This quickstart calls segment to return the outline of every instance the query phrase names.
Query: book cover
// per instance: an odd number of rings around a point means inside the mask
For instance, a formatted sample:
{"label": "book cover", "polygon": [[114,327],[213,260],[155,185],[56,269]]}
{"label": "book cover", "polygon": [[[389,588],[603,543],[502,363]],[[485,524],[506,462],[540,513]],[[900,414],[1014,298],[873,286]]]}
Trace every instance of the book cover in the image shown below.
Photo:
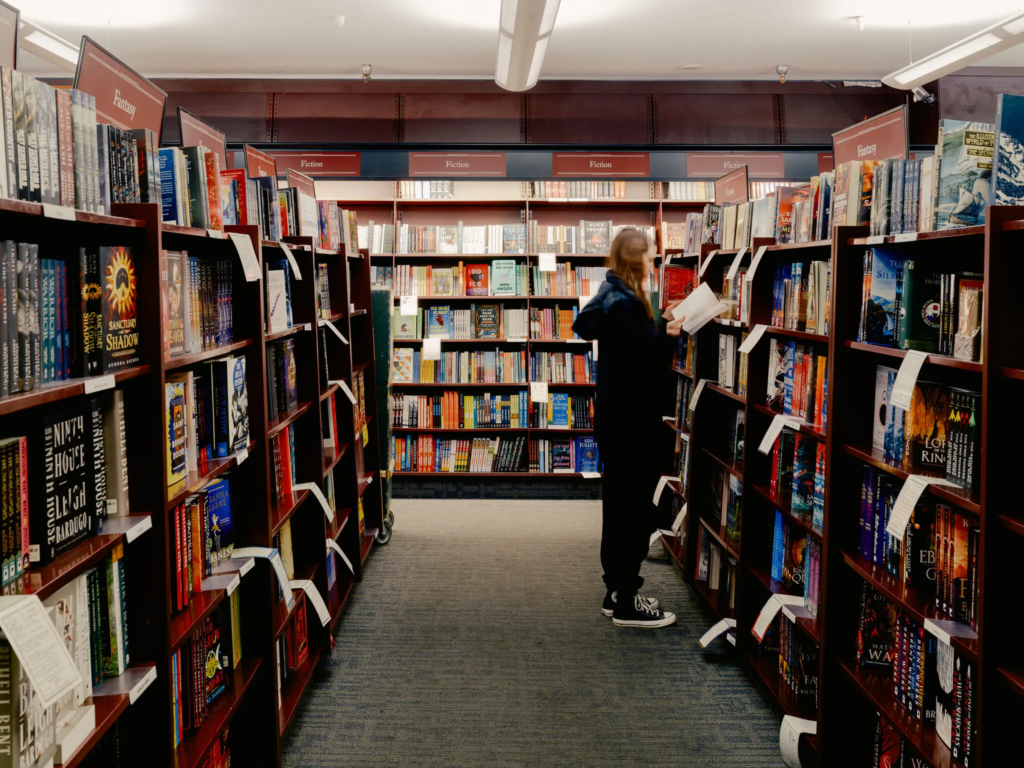
{"label": "book cover", "polygon": [[897,284],[902,273],[904,259],[897,255],[875,247],[871,252],[870,277],[870,286],[864,320],[864,340],[868,343],[890,346],[894,346],[897,315]]}
{"label": "book cover", "polygon": [[516,295],[517,291],[516,282],[516,261],[501,259],[492,261],[491,271],[492,287],[492,294],[496,296],[501,295]]}
{"label": "book cover", "polygon": [[935,230],[985,224],[985,208],[992,202],[992,171],[995,143],[995,126],[987,123],[942,119],[940,125],[941,157],[938,170],[938,190],[935,206]]}
{"label": "book cover", "polygon": [[572,443],[571,439],[557,439],[551,441],[551,453],[552,471],[555,473],[570,473],[574,471],[572,464]]}
{"label": "book cover", "polygon": [[784,407],[786,371],[792,369],[793,361],[792,355],[793,349],[785,342],[772,337],[769,341],[769,351],[766,404],[768,408],[777,413],[781,413]]}
{"label": "book cover", "polygon": [[691,267],[684,267],[673,265],[664,267],[664,275],[661,302],[662,310],[676,301],[684,299],[696,288],[696,270]]}
{"label": "book cover", "polygon": [[166,251],[166,266],[164,286],[166,319],[165,326],[165,340],[168,355],[172,357],[186,353],[185,332],[184,254],[176,251]]}
{"label": "book cover", "polygon": [[859,625],[857,632],[857,658],[860,665],[869,669],[880,671],[890,671],[892,664],[896,624],[898,612],[895,607],[888,603],[884,596],[877,592],[864,582],[862,588]]}
{"label": "book cover", "polygon": [[110,372],[136,365],[140,362],[140,338],[137,313],[137,287],[134,256],[130,248],[121,246],[113,247],[102,246],[99,250],[100,267],[102,276],[103,372]]}
{"label": "book cover", "polygon": [[55,704],[45,708],[29,678],[24,666],[6,638],[0,637],[0,677],[5,681],[6,695],[0,698],[0,717],[9,729],[5,746],[9,765],[30,768],[44,768],[51,763],[56,749]]}
{"label": "book cover", "polygon": [[939,274],[925,271],[923,266],[915,260],[908,259],[903,262],[902,292],[900,297],[897,345],[899,349],[932,352],[939,352],[939,334],[941,315],[941,280]]}
{"label": "book cover", "polygon": [[569,396],[565,393],[554,393],[548,396],[550,397],[552,417],[549,426],[567,428],[569,427]]}
{"label": "book cover", "polygon": [[74,706],[81,706],[85,699],[92,695],[91,649],[89,630],[89,622],[87,578],[85,573],[47,597],[43,604],[51,621],[54,625],[69,654],[73,659],[81,677],[81,684],[72,695],[71,700]]}
{"label": "book cover", "polygon": [[431,270],[431,296],[451,296],[453,292],[453,277],[451,268],[445,268],[433,267]]}
{"label": "book cover", "polygon": [[415,339],[420,338],[417,331],[418,321],[417,316],[411,315],[400,315],[400,308],[395,307],[392,327],[395,339]]}
{"label": "book cover", "polygon": [[992,173],[994,200],[995,205],[1019,205],[1024,203],[1024,96],[1002,93],[996,97],[995,147]]}
{"label": "book cover", "polygon": [[230,559],[233,551],[233,524],[230,487],[230,478],[223,476],[205,488],[207,517],[208,545],[214,565],[221,564]]}
{"label": "book cover", "polygon": [[430,307],[428,311],[428,329],[427,338],[454,338],[454,332],[451,321],[452,315],[449,305],[436,305]]}
{"label": "book cover", "polygon": [[919,471],[944,473],[946,465],[946,432],[950,393],[949,388],[941,383],[921,381],[915,383],[911,399],[911,406],[905,415],[903,460],[905,468],[914,468]]}
{"label": "book cover", "polygon": [[811,191],[809,187],[787,187],[776,188],[776,195],[778,201],[776,219],[776,242],[782,244],[795,242],[794,233],[793,208],[796,204],[806,202],[810,200]]}
{"label": "book cover", "polygon": [[392,382],[413,382],[413,377],[412,364],[413,350],[410,348],[400,348],[396,347],[393,351],[392,366]]}
{"label": "book cover", "polygon": [[499,337],[499,305],[495,304],[484,304],[475,306],[474,313],[474,337],[478,339],[495,339]]}
{"label": "book cover", "polygon": [[818,441],[805,435],[798,433],[794,437],[793,490],[790,506],[793,514],[807,521],[813,512],[814,501],[815,470],[817,462],[817,449]]}
{"label": "book cover", "polygon": [[782,575],[781,583],[787,588],[803,592],[805,580],[806,548],[807,537],[799,534],[792,526],[785,526],[784,537],[785,548],[783,552]]}
{"label": "book cover", "polygon": [[184,382],[166,382],[165,386],[164,421],[167,441],[165,447],[168,481],[169,487],[184,479],[187,472],[186,445],[186,427]]}
{"label": "book cover", "polygon": [[612,225],[610,221],[581,221],[580,225],[582,232],[583,246],[583,254],[608,254],[610,250]]}
{"label": "book cover", "polygon": [[486,264],[465,264],[466,284],[466,290],[465,295],[471,296],[482,295],[484,296],[489,295],[489,266]]}
{"label": "book cover", "polygon": [[[181,148],[185,160],[187,177],[187,187],[181,191],[187,194],[188,204],[192,226],[203,229],[211,228],[211,224],[206,181],[207,176],[205,155],[208,151],[205,147],[198,146]],[[270,235],[269,229],[264,227],[265,236]]]}
{"label": "book cover", "polygon": [[596,439],[589,436],[577,438],[577,450],[579,459],[577,463],[577,469],[581,472],[595,472],[600,471],[600,462],[598,445]]}

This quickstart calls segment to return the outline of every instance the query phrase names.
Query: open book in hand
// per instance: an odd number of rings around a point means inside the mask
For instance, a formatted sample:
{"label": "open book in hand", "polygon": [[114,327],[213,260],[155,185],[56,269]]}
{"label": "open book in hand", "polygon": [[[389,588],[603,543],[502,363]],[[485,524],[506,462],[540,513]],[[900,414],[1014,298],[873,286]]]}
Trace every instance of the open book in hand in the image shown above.
{"label": "open book in hand", "polygon": [[716,296],[707,283],[702,283],[689,296],[673,309],[672,316],[674,320],[686,317],[682,329],[685,333],[694,334],[711,319],[718,316],[727,309],[727,305]]}

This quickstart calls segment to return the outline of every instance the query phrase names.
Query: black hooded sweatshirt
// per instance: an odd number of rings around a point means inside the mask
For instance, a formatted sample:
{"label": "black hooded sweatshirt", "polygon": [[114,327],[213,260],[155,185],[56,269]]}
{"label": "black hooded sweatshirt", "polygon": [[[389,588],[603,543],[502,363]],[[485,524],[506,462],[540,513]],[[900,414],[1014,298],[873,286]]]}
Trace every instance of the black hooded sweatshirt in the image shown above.
{"label": "black hooded sweatshirt", "polygon": [[617,275],[609,273],[597,293],[579,314],[572,328],[581,338],[598,341],[595,431],[602,459],[606,462],[656,462],[661,438],[666,432],[662,420],[671,359],[671,343],[663,327],[649,318],[641,301]]}

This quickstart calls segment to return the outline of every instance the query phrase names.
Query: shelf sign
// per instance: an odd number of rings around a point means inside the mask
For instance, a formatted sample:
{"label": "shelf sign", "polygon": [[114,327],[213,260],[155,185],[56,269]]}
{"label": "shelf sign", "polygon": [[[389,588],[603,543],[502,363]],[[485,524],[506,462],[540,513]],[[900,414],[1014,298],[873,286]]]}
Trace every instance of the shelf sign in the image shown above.
{"label": "shelf sign", "polygon": [[835,166],[834,161],[834,157],[832,153],[817,153],[818,163],[818,173],[820,174],[833,171]]}
{"label": "shelf sign", "polygon": [[217,155],[219,164],[221,170],[230,170],[230,158],[227,153],[226,144],[226,135],[190,112],[179,106],[177,110],[177,116],[182,147],[201,146],[210,149]]}
{"label": "shelf sign", "polygon": [[20,21],[20,10],[3,2],[0,2],[0,65],[16,70]]}
{"label": "shelf sign", "polygon": [[245,145],[245,167],[247,178],[270,177],[277,177],[277,170],[274,158],[254,148],[249,145]]}
{"label": "shelf sign", "polygon": [[286,172],[287,186],[295,188],[304,194],[314,199],[316,198],[314,180],[309,176],[287,168]]}
{"label": "shelf sign", "polygon": [[620,176],[648,177],[650,173],[649,152],[617,152],[595,153],[571,152],[554,152],[552,156],[552,177],[607,177]]}
{"label": "shelf sign", "polygon": [[746,164],[714,181],[714,198],[716,206],[725,203],[740,204],[748,201],[748,168]]}
{"label": "shelf sign", "polygon": [[687,177],[717,179],[724,174],[737,170],[745,164],[748,169],[748,179],[781,179],[785,178],[784,157],[783,153],[766,153],[694,152],[687,154]]}
{"label": "shelf sign", "polygon": [[282,150],[267,153],[276,160],[278,173],[283,173],[289,170],[297,171],[311,177],[359,177],[361,169],[361,153],[336,151],[307,152],[295,150]]}
{"label": "shelf sign", "polygon": [[97,117],[99,122],[126,130],[144,128],[153,130],[160,144],[167,93],[119,60],[88,37],[83,35],[73,87],[95,97]]}
{"label": "shelf sign", "polygon": [[908,157],[908,125],[906,104],[832,134],[834,166],[855,160],[872,161],[881,161],[887,159],[904,159]]}
{"label": "shelf sign", "polygon": [[506,152],[410,152],[408,159],[410,177],[506,177]]}

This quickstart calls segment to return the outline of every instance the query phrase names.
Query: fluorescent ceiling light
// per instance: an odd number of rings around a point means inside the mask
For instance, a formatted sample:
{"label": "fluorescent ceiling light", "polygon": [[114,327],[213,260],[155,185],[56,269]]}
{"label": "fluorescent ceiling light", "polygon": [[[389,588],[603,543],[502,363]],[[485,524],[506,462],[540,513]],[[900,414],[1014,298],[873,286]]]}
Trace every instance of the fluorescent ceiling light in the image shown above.
{"label": "fluorescent ceiling light", "polygon": [[499,38],[495,79],[498,85],[507,90],[519,92],[532,88],[538,80],[548,42],[555,22],[560,0],[502,0],[500,19]]}
{"label": "fluorescent ceiling light", "polygon": [[76,70],[79,54],[79,48],[71,43],[30,22],[21,22],[20,27],[19,44],[20,48],[64,69],[72,72]]}
{"label": "fluorescent ceiling light", "polygon": [[1004,20],[883,78],[882,82],[894,88],[908,90],[917,87],[1024,42],[1024,12]]}
{"label": "fluorescent ceiling light", "polygon": [[201,14],[197,9],[192,14],[187,6],[196,4],[177,0],[173,2],[137,2],[133,0],[18,0],[17,4],[23,17],[65,30],[71,28],[79,30],[90,28],[124,28],[154,26],[182,20],[187,16]]}

